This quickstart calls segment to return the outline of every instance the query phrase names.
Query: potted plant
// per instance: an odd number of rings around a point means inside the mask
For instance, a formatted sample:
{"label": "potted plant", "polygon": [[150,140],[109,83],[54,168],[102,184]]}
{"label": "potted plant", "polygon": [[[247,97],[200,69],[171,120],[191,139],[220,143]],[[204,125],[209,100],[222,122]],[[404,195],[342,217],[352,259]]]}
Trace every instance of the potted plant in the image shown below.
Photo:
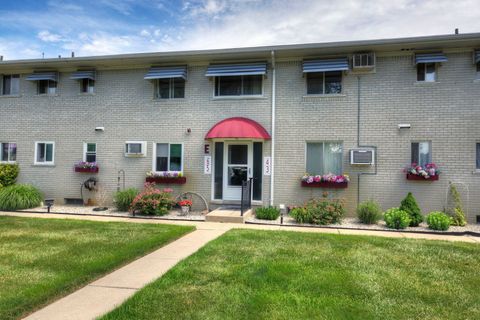
{"label": "potted plant", "polygon": [[190,209],[192,205],[192,201],[187,199],[185,199],[180,201],[179,200],[178,205],[181,207],[182,215],[187,215],[190,211]]}
{"label": "potted plant", "polygon": [[347,174],[337,175],[331,173],[324,175],[310,175],[307,173],[302,177],[301,184],[302,187],[338,188],[348,188],[349,177]]}
{"label": "potted plant", "polygon": [[158,172],[150,171],[146,173],[146,182],[152,183],[165,184],[185,184],[186,182],[186,177],[183,176],[182,172],[172,171]]}
{"label": "potted plant", "polygon": [[79,162],[74,165],[74,170],[75,172],[94,173],[98,173],[99,169],[99,168],[96,162],[87,162],[81,161],[83,162]]}
{"label": "potted plant", "polygon": [[415,163],[413,163],[408,167],[403,170],[406,174],[406,180],[421,180],[426,181],[424,180],[435,181],[439,179],[440,171],[435,163],[429,163],[422,167]]}

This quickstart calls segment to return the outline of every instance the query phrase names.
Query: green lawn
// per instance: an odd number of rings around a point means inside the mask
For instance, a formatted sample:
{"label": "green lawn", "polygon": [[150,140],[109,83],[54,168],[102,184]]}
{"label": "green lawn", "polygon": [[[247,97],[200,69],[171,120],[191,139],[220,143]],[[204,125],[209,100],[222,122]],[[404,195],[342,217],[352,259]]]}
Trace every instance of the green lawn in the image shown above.
{"label": "green lawn", "polygon": [[126,263],[176,239],[191,231],[194,227],[188,227],[165,225],[69,220],[23,218],[0,216],[0,320],[18,318],[70,292],[96,278]]}
{"label": "green lawn", "polygon": [[217,239],[169,271],[166,275],[142,290],[121,306],[101,319],[315,319],[480,319],[480,245],[434,241],[273,231],[258,231],[234,230]]}

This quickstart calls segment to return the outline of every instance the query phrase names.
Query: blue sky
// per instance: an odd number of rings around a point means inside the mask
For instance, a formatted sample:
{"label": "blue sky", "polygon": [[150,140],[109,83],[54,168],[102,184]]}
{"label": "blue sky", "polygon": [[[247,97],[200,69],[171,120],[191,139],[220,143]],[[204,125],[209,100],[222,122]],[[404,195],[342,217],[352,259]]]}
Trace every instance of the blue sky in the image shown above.
{"label": "blue sky", "polygon": [[46,57],[69,56],[72,50],[78,56],[103,55],[108,54],[234,47],[385,38],[453,33],[455,28],[459,28],[461,33],[480,32],[480,0],[373,0],[369,1],[339,0],[334,1],[312,0],[106,0],[52,0],[48,1],[34,0],[21,1],[0,0],[0,54],[6,59],[41,58],[43,52]]}

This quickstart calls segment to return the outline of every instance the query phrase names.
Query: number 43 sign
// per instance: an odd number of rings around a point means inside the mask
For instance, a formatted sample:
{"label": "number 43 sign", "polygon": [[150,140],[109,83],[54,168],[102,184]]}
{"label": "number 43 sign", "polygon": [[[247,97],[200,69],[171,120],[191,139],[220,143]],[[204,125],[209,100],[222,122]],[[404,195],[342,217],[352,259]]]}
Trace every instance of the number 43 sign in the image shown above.
{"label": "number 43 sign", "polygon": [[270,176],[271,174],[271,157],[264,157],[264,175],[266,176]]}

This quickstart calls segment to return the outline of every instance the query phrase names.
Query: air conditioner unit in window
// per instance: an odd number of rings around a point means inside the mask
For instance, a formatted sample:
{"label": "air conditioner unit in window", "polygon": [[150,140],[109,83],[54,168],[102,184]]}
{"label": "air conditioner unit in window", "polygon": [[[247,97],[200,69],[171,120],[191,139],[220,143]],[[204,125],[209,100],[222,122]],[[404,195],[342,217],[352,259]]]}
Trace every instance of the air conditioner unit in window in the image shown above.
{"label": "air conditioner unit in window", "polygon": [[356,148],[358,149],[354,149],[350,150],[350,164],[353,165],[374,165],[375,159],[375,150],[370,148]]}
{"label": "air conditioner unit in window", "polygon": [[354,53],[352,59],[353,63],[352,63],[354,71],[355,70],[362,70],[367,69],[367,70],[375,68],[376,59],[375,54],[374,52],[369,52],[365,53]]}
{"label": "air conditioner unit in window", "polygon": [[125,157],[145,157],[146,155],[146,142],[140,141],[128,141],[126,142],[125,143]]}

